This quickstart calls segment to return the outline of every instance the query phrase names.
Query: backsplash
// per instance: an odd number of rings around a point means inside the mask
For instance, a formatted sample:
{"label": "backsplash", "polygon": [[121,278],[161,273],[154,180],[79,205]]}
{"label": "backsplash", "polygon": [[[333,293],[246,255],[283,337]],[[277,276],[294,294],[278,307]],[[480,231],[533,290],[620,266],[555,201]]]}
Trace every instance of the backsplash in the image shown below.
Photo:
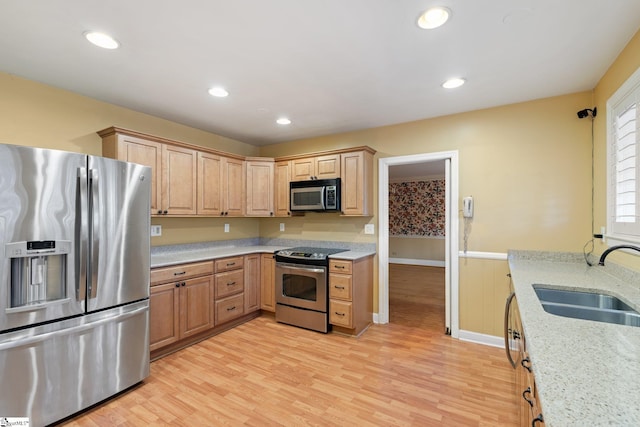
{"label": "backsplash", "polygon": [[445,180],[426,180],[419,181],[396,183],[389,183],[389,236],[445,237]]}

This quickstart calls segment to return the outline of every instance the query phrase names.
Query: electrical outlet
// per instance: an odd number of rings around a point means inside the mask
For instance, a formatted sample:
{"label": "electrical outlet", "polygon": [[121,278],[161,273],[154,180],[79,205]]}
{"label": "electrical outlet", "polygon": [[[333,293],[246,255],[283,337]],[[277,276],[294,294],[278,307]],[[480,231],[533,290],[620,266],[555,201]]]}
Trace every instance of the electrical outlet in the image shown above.
{"label": "electrical outlet", "polygon": [[224,224],[224,231],[225,233],[229,233],[230,229],[230,225],[228,224]]}
{"label": "electrical outlet", "polygon": [[374,234],[375,232],[375,228],[374,224],[365,224],[364,233],[367,234]]}
{"label": "electrical outlet", "polygon": [[161,225],[151,225],[151,231],[150,233],[151,237],[161,236],[162,234],[162,229]]}
{"label": "electrical outlet", "polygon": [[280,223],[279,228],[280,232],[284,232],[285,230],[285,225],[284,223]]}

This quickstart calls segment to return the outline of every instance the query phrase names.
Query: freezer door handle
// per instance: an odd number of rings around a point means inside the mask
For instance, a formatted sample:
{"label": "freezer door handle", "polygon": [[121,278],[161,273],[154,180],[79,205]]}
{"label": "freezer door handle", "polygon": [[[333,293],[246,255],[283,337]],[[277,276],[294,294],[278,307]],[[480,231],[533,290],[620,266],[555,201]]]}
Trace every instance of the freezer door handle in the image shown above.
{"label": "freezer door handle", "polygon": [[86,299],[86,290],[88,262],[86,255],[88,251],[89,225],[87,217],[88,209],[88,196],[87,169],[83,167],[79,167],[77,173],[77,183],[79,203],[76,215],[76,221],[78,225],[77,229],[75,258],[76,270],[76,294],[78,302]]}
{"label": "freezer door handle", "polygon": [[91,246],[90,251],[90,263],[89,267],[90,275],[90,279],[88,287],[89,298],[96,298],[97,294],[98,278],[98,259],[100,235],[99,232],[100,228],[99,205],[99,186],[97,169],[90,169],[89,177],[90,199],[90,210],[91,214],[90,237]]}
{"label": "freezer door handle", "polygon": [[148,306],[146,305],[127,312],[114,314],[110,316],[91,322],[89,322],[69,328],[65,328],[32,336],[13,339],[0,343],[0,351],[8,350],[19,347],[31,346],[34,344],[52,339],[56,337],[80,333],[117,320],[119,322],[139,314],[145,311],[148,311]]}

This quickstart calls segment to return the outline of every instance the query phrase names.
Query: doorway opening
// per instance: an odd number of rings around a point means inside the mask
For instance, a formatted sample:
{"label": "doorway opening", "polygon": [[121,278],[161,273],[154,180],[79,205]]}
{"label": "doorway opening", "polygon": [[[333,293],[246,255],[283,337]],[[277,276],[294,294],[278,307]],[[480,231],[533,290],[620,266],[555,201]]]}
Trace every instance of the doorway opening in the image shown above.
{"label": "doorway opening", "polygon": [[[454,151],[383,158],[379,160],[379,210],[378,214],[379,222],[379,240],[378,244],[379,266],[379,281],[378,310],[376,323],[389,323],[389,297],[390,255],[389,246],[390,238],[389,231],[390,227],[389,218],[389,193],[390,169],[392,174],[397,170],[419,168],[424,168],[426,176],[430,167],[441,165],[444,171],[445,190],[444,223],[444,325],[445,331],[457,339],[459,330],[458,319],[458,152]],[[395,168],[402,165],[404,168]]]}

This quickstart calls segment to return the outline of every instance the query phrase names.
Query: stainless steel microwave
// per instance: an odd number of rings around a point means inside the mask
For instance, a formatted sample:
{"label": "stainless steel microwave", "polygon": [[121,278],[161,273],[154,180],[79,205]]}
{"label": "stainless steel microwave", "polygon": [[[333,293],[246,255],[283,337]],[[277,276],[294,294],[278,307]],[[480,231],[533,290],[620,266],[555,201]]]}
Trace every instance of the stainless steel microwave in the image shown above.
{"label": "stainless steel microwave", "polygon": [[298,211],[331,212],[340,211],[340,206],[341,184],[339,177],[334,179],[329,179],[298,181],[290,182],[290,210],[293,212]]}

